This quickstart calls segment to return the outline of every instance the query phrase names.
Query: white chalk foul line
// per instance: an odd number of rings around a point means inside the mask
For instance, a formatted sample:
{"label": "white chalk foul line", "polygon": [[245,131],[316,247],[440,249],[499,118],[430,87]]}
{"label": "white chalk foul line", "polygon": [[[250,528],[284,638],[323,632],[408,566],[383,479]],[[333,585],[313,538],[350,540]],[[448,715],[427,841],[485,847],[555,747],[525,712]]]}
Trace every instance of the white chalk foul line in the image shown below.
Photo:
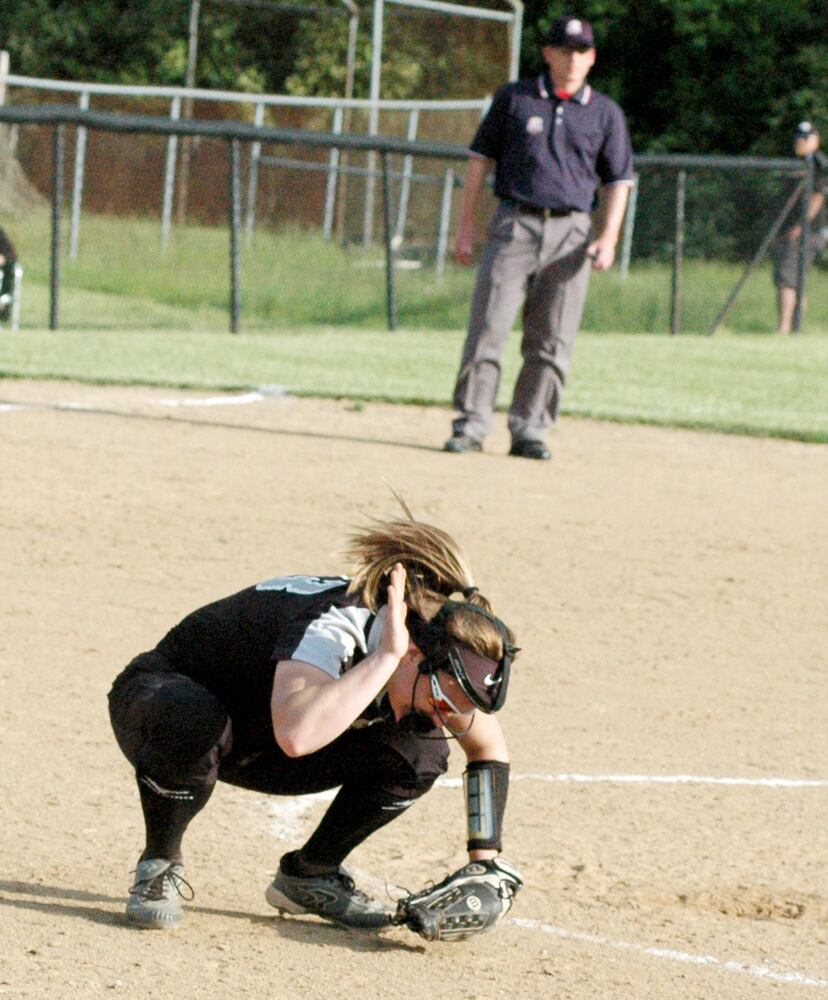
{"label": "white chalk foul line", "polygon": [[255,402],[259,402],[266,398],[262,392],[254,391],[238,395],[233,395],[209,397],[176,399],[164,399],[156,401],[156,405],[170,407],[204,407],[238,405],[248,405]]}
{"label": "white chalk foul line", "polygon": [[517,918],[507,918],[506,922],[524,929],[537,930],[564,939],[627,951],[652,957],[702,966],[708,966],[783,983],[812,986],[823,989],[828,988],[828,980],[791,970],[774,969],[767,965],[721,959],[711,955],[700,955],[673,949],[649,946],[609,938],[603,935],[586,933],[553,926],[536,920]]}
{"label": "white chalk foul line", "polygon": [[[752,778],[703,776],[678,774],[673,775],[619,774],[592,775],[575,773],[549,774],[516,773],[511,775],[510,781],[538,781],[548,783],[607,783],[630,784],[689,784],[758,787],[801,788],[828,788],[828,779]],[[446,787],[457,787],[463,784],[461,778],[440,778],[436,784]]]}

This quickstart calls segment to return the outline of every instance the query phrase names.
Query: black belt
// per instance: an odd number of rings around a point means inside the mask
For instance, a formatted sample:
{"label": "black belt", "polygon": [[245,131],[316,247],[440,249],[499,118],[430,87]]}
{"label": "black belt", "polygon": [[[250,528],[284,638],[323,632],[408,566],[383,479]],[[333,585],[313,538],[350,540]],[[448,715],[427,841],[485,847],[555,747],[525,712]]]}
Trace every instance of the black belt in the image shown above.
{"label": "black belt", "polygon": [[555,209],[545,208],[521,201],[514,200],[511,203],[515,205],[519,211],[529,214],[544,218],[559,217],[567,217],[573,213],[574,209]]}

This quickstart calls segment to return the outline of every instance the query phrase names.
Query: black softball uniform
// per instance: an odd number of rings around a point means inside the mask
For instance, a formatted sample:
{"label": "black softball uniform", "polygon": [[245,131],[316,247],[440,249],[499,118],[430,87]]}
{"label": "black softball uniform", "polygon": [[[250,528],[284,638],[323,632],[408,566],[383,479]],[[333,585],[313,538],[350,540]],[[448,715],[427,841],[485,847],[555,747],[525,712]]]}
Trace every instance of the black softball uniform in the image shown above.
{"label": "black softball uniform", "polygon": [[270,579],[194,611],[171,629],[154,650],[138,655],[115,680],[109,696],[111,722],[120,747],[135,768],[138,781],[162,795],[186,795],[189,789],[211,787],[218,780],[270,794],[299,794],[343,787],[302,854],[321,863],[337,863],[356,845],[422,795],[447,768],[448,744],[439,730],[422,731],[421,718],[396,722],[385,698],[379,698],[342,735],[315,753],[292,759],[280,749],[273,734],[270,707],[274,673],[280,660],[302,660],[336,678],[379,646],[384,608],[375,616],[347,589],[350,581],[344,577],[295,575]]}

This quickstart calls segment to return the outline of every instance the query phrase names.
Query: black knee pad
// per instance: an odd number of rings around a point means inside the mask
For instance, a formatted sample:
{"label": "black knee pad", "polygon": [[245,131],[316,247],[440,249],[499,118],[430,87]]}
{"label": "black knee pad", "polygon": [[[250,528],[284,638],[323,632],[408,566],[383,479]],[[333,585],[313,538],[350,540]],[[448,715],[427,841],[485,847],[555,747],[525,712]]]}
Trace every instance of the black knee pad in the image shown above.
{"label": "black knee pad", "polygon": [[116,681],[109,695],[110,716],[116,739],[123,752],[139,774],[149,775],[162,784],[179,785],[196,785],[215,782],[219,759],[228,748],[231,732],[229,716],[220,701],[208,690],[190,678],[176,672],[135,669],[131,665]]}

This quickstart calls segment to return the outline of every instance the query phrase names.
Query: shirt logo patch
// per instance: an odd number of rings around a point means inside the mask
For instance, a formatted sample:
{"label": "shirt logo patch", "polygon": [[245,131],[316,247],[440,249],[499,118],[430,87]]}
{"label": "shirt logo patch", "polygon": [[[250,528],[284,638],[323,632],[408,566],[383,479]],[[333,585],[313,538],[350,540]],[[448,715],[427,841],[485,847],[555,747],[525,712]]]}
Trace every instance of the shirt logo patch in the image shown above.
{"label": "shirt logo patch", "polygon": [[532,116],[527,120],[526,127],[527,134],[534,135],[540,134],[543,130],[544,126],[543,118],[540,116]]}

